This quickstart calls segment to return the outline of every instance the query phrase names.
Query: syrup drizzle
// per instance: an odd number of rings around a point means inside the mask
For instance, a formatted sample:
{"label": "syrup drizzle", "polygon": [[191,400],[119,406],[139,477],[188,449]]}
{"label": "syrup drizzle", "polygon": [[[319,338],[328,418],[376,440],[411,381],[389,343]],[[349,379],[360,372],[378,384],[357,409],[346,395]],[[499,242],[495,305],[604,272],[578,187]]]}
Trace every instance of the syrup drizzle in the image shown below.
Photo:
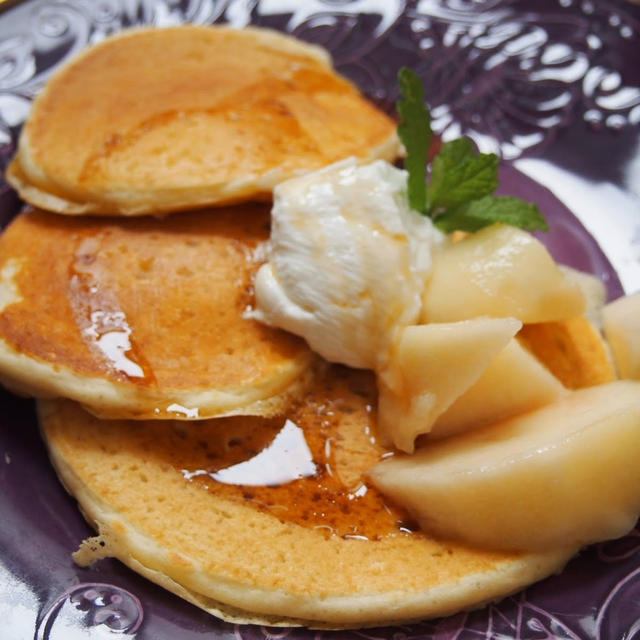
{"label": "syrup drizzle", "polygon": [[83,339],[108,367],[112,371],[125,378],[154,382],[153,373],[148,365],[137,351],[131,336],[132,331],[125,313],[120,306],[114,293],[105,286],[104,267],[100,265],[99,256],[101,244],[99,236],[88,236],[81,239],[75,252],[69,270],[68,294],[75,318]]}
{"label": "syrup drizzle", "polygon": [[250,486],[269,486],[280,485],[297,479],[314,475],[317,470],[302,430],[295,423],[287,419],[283,427],[268,446],[252,458],[210,474],[213,479],[220,483]]}
{"label": "syrup drizzle", "polygon": [[292,408],[286,419],[254,419],[253,428],[218,435],[226,444],[201,441],[204,457],[210,465],[179,469],[185,479],[199,484],[208,491],[270,513],[279,519],[322,531],[327,536],[376,540],[388,535],[414,532],[416,528],[409,520],[406,513],[388,502],[375,488],[368,485],[362,476],[364,470],[389,453],[375,441],[372,430],[375,385],[365,373],[334,366],[298,406]]}

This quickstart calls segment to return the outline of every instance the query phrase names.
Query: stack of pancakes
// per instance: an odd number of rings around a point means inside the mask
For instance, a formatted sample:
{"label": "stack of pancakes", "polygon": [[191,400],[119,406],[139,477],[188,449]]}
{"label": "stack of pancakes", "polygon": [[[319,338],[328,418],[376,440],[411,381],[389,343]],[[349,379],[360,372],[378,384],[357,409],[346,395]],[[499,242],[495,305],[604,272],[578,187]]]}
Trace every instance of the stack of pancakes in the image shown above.
{"label": "stack of pancakes", "polygon": [[266,30],[187,26],[125,32],[88,50],[56,73],[36,100],[6,178],[32,206],[20,214],[0,238],[0,377],[8,388],[37,397],[42,430],[59,476],[99,535],[84,542],[74,557],[82,564],[111,555],[180,596],[229,621],[321,627],[367,626],[447,614],[501,597],[561,568],[576,549],[539,553],[491,552],[428,537],[364,480],[364,471],[388,453],[375,439],[375,385],[372,375],[321,362],[299,338],[258,324],[246,313],[253,303],[252,280],[269,234],[269,200],[275,183],[348,156],[393,159],[399,151],[394,124],[333,71],[323,50]]}

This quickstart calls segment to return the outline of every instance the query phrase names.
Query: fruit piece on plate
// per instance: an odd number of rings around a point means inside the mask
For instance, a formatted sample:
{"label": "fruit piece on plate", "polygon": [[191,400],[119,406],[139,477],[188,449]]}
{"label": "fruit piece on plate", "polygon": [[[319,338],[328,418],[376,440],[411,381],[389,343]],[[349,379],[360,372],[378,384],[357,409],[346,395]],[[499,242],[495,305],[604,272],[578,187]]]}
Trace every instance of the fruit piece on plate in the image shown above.
{"label": "fruit piece on plate", "polygon": [[593,274],[584,272],[565,265],[559,265],[560,270],[571,280],[576,283],[584,295],[586,308],[585,309],[585,315],[596,327],[601,328],[602,321],[601,314],[606,301],[606,288],[602,280]]}
{"label": "fruit piece on plate", "polygon": [[477,381],[464,393],[437,419],[428,435],[429,438],[438,438],[459,433],[468,429],[483,426],[511,416],[533,410],[557,400],[568,392],[558,379],[514,338],[507,345],[491,362]]}
{"label": "fruit piece on plate", "polygon": [[542,244],[529,233],[508,225],[492,225],[448,246],[434,255],[432,274],[424,293],[422,322],[451,322],[485,315],[492,317],[515,317],[525,323],[549,321],[580,315],[585,311],[585,298],[575,279],[566,276]]}
{"label": "fruit piece on plate", "polygon": [[387,368],[378,375],[379,398],[378,415],[378,425],[381,436],[394,444],[398,449],[408,452],[413,452],[415,437],[429,431],[435,419],[477,380],[489,364],[521,327],[521,322],[512,318],[477,318],[460,322],[411,326],[403,330]]}
{"label": "fruit piece on plate", "polygon": [[618,373],[621,378],[640,379],[640,292],[620,298],[606,305],[603,310],[603,324],[605,335],[610,346]]}
{"label": "fruit piece on plate", "polygon": [[370,469],[370,478],[377,488],[412,514],[425,530],[442,537],[456,539],[486,548],[541,550],[574,545],[579,546],[624,535],[633,527],[640,512],[640,382],[619,380],[613,382],[572,392],[557,402],[532,412],[427,445],[413,455],[389,458]]}
{"label": "fruit piece on plate", "polygon": [[607,345],[598,329],[584,315],[572,318],[551,322],[524,325],[518,336],[524,346],[532,352],[567,388],[576,389],[612,381],[616,376]]}

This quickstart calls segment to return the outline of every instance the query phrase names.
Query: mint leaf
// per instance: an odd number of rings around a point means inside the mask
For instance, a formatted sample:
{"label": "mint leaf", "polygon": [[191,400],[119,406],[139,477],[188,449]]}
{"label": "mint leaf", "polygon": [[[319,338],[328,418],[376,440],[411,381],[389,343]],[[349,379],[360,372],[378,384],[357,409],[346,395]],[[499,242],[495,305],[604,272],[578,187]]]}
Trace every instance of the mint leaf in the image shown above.
{"label": "mint leaf", "polygon": [[470,140],[462,138],[445,143],[433,160],[431,174],[431,179],[427,191],[427,211],[434,217],[438,215],[438,210],[447,209],[491,194],[498,186],[497,172],[498,160],[496,154],[477,154]]}
{"label": "mint leaf", "polygon": [[434,221],[435,225],[441,230],[448,233],[456,230],[475,231],[494,223],[503,223],[529,230],[548,230],[548,225],[536,205],[512,196],[494,196],[488,195],[461,205],[449,210]]}
{"label": "mint leaf", "polygon": [[404,166],[408,173],[408,194],[410,207],[424,214],[426,207],[426,188],[425,175],[426,171],[428,146],[432,135],[430,114],[424,103],[424,96],[422,84],[418,76],[408,68],[404,67],[398,71],[398,80],[401,96],[396,105],[397,110],[402,120],[397,129],[398,135],[406,150],[406,156]]}
{"label": "mint leaf", "polygon": [[470,140],[461,138],[444,143],[432,162],[429,183],[426,182],[428,149],[432,134],[430,114],[425,105],[422,83],[417,75],[404,66],[398,73],[400,96],[396,106],[402,120],[398,126],[398,135],[406,150],[405,167],[408,174],[408,197],[411,208],[431,218],[437,227],[446,232],[457,230],[475,231],[485,226],[498,222],[531,230],[535,229],[548,230],[547,222],[535,205],[510,196],[491,196],[498,185],[498,157],[494,154],[479,154]]}

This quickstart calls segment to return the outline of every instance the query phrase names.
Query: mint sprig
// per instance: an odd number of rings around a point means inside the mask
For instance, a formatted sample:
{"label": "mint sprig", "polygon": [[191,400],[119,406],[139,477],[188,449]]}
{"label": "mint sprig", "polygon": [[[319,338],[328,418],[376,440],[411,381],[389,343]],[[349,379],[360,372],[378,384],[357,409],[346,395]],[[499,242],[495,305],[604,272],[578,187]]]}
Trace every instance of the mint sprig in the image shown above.
{"label": "mint sprig", "polygon": [[454,139],[443,144],[431,163],[428,183],[426,179],[428,164],[428,148],[432,135],[430,114],[425,104],[422,84],[418,76],[408,68],[402,67],[397,75],[401,96],[397,103],[397,110],[402,120],[398,126],[398,134],[406,150],[405,167],[408,173],[408,194],[410,206],[424,215],[431,217],[437,227],[447,233],[455,230],[475,231],[491,224],[499,222],[529,230],[549,230],[546,221],[536,205],[512,196],[492,196],[498,185],[498,157],[494,154],[478,153],[471,141],[465,138]]}
{"label": "mint sprig", "polygon": [[397,128],[398,134],[407,152],[405,166],[408,172],[408,190],[410,207],[421,212],[426,209],[426,184],[424,178],[427,161],[428,146],[432,135],[430,114],[425,104],[422,84],[415,73],[404,67],[398,71],[398,81],[400,88],[401,96],[396,105],[398,113],[402,119]]}
{"label": "mint sprig", "polygon": [[439,229],[447,233],[457,230],[461,230],[473,232],[494,223],[502,223],[528,230],[549,230],[546,221],[535,204],[527,202],[512,196],[498,196],[488,195],[447,210],[446,214],[436,219],[435,223]]}

